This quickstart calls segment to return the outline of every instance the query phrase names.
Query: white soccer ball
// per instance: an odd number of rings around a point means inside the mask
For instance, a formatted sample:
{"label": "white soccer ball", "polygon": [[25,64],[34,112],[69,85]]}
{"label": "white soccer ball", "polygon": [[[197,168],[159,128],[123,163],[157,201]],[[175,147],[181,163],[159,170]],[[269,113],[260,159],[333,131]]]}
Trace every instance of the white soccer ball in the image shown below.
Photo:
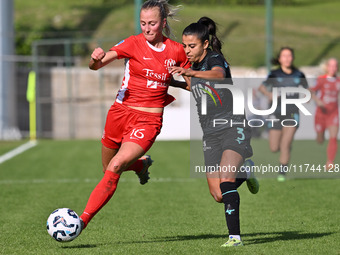
{"label": "white soccer ball", "polygon": [[47,230],[50,236],[56,240],[60,242],[66,242],[74,240],[81,232],[81,224],[79,216],[72,210],[68,208],[59,208],[52,212],[49,217],[47,221]]}

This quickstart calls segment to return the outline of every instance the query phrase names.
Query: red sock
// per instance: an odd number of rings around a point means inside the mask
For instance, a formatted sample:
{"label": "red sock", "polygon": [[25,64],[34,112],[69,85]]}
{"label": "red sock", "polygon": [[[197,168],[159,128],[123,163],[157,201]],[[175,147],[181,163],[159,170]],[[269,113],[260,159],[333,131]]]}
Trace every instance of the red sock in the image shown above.
{"label": "red sock", "polygon": [[335,137],[331,138],[330,137],[327,149],[327,156],[328,160],[327,161],[331,163],[333,163],[334,162],[337,151],[337,138]]}
{"label": "red sock", "polygon": [[107,170],[104,175],[104,176],[92,192],[89,198],[88,202],[84,211],[82,215],[80,216],[84,223],[84,229],[90,221],[109,200],[110,200],[114,193],[116,189],[120,176],[120,175],[113,172]]}
{"label": "red sock", "polygon": [[144,166],[143,163],[144,162],[140,159],[139,159],[136,161],[124,171],[129,171],[131,170],[136,172],[137,173],[141,172]]}

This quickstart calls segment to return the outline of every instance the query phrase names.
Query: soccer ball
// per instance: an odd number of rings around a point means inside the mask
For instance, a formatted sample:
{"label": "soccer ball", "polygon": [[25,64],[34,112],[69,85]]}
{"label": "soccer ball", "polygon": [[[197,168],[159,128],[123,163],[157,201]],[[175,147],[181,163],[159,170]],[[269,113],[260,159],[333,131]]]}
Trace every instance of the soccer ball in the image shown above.
{"label": "soccer ball", "polygon": [[81,232],[81,224],[79,216],[72,210],[68,208],[59,208],[52,212],[49,217],[47,221],[47,230],[50,236],[56,240],[60,242],[66,242],[74,240]]}

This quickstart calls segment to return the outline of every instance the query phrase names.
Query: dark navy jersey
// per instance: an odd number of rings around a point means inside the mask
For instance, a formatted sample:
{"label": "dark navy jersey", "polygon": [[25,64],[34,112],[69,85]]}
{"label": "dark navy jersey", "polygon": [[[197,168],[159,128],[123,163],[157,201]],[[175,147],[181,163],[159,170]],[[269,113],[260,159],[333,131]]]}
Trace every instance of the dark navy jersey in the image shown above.
{"label": "dark navy jersey", "polygon": [[[216,84],[227,84],[232,85],[232,79],[229,66],[222,55],[210,50],[208,50],[207,54],[201,62],[193,64],[191,68],[196,71],[208,71],[215,67],[222,67],[225,73],[225,79],[220,81],[214,80],[210,80],[192,77],[191,80],[191,90],[196,102],[197,109],[201,126],[203,130],[204,134],[211,134],[217,131],[222,130],[231,126],[231,122],[235,123],[244,123],[245,115],[233,115],[233,98],[231,92],[227,89],[215,88]],[[214,128],[214,119],[221,119],[226,121],[226,124],[216,125]],[[205,106],[206,101],[206,108]]]}
{"label": "dark navy jersey", "polygon": [[[308,89],[308,84],[305,76],[302,72],[295,68],[293,70],[291,74],[285,73],[281,68],[277,68],[279,69],[272,70],[269,74],[267,78],[262,84],[267,88],[268,91],[272,91],[273,88],[278,88],[279,97],[278,98],[278,105],[275,114],[281,114],[281,101],[280,92],[281,94],[280,88],[293,87],[298,87],[302,86],[304,88]],[[299,109],[294,105],[288,104],[287,107],[287,113],[298,113]],[[290,99],[295,98],[299,98],[299,93],[290,93],[285,96]]]}

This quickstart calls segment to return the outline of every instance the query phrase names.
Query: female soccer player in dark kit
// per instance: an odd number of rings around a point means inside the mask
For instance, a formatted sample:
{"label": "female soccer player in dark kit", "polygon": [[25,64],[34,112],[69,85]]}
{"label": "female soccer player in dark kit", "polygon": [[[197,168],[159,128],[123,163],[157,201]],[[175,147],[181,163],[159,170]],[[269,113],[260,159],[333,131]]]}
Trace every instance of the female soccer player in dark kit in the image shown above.
{"label": "female soccer player in dark kit", "polygon": [[[286,114],[283,114],[281,110],[281,97],[278,95],[278,103],[274,113],[269,118],[277,121],[269,122],[268,129],[269,127],[269,147],[272,152],[276,152],[280,151],[279,164],[280,162],[280,171],[278,177],[278,181],[285,181],[286,177],[285,175],[288,168],[292,143],[295,133],[299,126],[300,119],[299,108],[295,105],[289,103],[286,107]],[[278,68],[271,71],[267,78],[259,88],[259,89],[272,103],[273,97],[273,88],[279,89],[282,88],[287,88],[291,87],[296,88],[301,86],[307,90],[308,86],[305,75],[293,65],[294,59],[294,50],[289,47],[282,47],[277,56],[273,61],[273,64],[279,66]],[[289,99],[295,99],[299,98],[299,93],[290,93],[285,96]]]}
{"label": "female soccer player in dark kit", "polygon": [[168,4],[167,0],[148,0],[142,5],[140,13],[140,24],[142,33],[138,35],[129,37],[114,46],[107,52],[100,48],[96,48],[92,53],[89,65],[90,69],[97,70],[117,59],[126,58],[124,79],[113,104],[108,112],[104,132],[102,138],[102,161],[104,176],[92,192],[84,211],[80,217],[83,230],[100,209],[110,200],[116,190],[119,179],[123,172],[129,170],[135,171],[139,178],[141,184],[145,184],[149,178],[148,169],[152,162],[150,156],[143,156],[150,148],[161,130],[163,109],[175,99],[167,93],[172,77],[168,69],[172,66],[190,67],[190,63],[187,58],[181,44],[169,39],[170,29],[167,19],[175,14],[175,9]]}
{"label": "female soccer player in dark kit", "polygon": [[[181,67],[171,67],[171,73],[181,75],[185,78],[186,83],[176,85],[188,90],[191,90],[196,102],[199,119],[203,132],[203,143],[204,159],[206,168],[213,166],[218,166],[220,171],[208,171],[206,175],[210,192],[216,202],[224,203],[227,226],[229,233],[228,241],[221,246],[224,247],[238,246],[243,245],[240,235],[240,229],[239,212],[240,198],[237,189],[246,179],[249,190],[254,194],[258,192],[259,188],[259,184],[251,171],[239,171],[243,164],[254,165],[250,159],[245,162],[245,159],[251,157],[253,153],[250,143],[251,135],[249,126],[226,125],[214,126],[213,119],[229,119],[238,123],[245,123],[245,115],[233,115],[233,99],[229,90],[218,88],[219,82],[231,84],[232,82],[229,65],[225,59],[221,51],[221,43],[216,34],[216,25],[214,21],[207,17],[203,17],[196,23],[192,23],[184,29],[182,37],[182,44],[189,60],[192,64],[191,69],[185,69]],[[220,105],[215,105],[212,99],[206,101],[207,107],[205,114],[202,109],[203,95],[217,93],[220,99]]]}

